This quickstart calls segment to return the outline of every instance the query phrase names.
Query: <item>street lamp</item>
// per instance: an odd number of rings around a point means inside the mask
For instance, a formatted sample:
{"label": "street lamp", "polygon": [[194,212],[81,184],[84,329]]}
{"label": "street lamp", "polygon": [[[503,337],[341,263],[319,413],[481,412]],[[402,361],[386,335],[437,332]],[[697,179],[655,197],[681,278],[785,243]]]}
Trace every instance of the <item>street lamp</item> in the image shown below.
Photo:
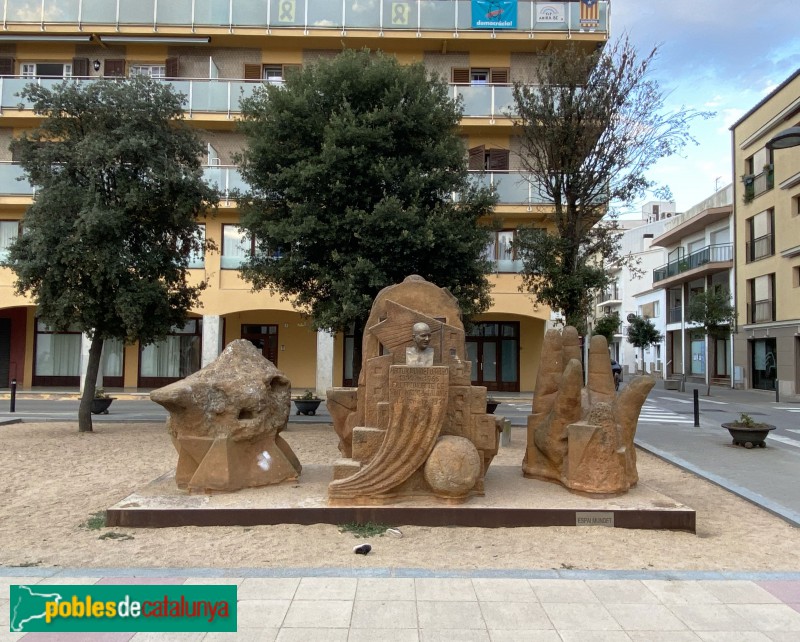
{"label": "street lamp", "polygon": [[800,126],[794,126],[782,131],[777,134],[766,143],[766,148],[771,150],[778,149],[783,149],[798,146],[800,146]]}

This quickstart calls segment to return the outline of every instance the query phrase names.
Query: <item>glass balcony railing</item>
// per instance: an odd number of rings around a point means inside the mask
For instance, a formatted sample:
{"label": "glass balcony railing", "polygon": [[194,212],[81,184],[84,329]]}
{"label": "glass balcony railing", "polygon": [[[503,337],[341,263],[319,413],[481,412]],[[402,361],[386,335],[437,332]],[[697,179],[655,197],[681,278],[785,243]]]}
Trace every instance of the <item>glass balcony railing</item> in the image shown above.
{"label": "glass balcony railing", "polygon": [[732,243],[707,246],[681,258],[670,262],[664,266],[654,269],[653,274],[653,283],[666,279],[702,266],[708,263],[733,261],[733,248]]}
{"label": "glass balcony railing", "polygon": [[[115,27],[146,26],[156,31],[160,27],[223,28],[263,28],[326,29],[344,31],[351,29],[430,31],[450,31],[473,30],[472,0],[345,0],[339,3],[328,0],[136,0],[6,0],[3,4],[3,24],[5,29],[10,24],[67,25],[111,25]],[[517,0],[516,28],[496,31],[539,32],[562,32],[581,31],[608,32],[610,2],[598,2],[598,17],[586,16],[582,21],[580,2],[537,2],[533,0]]]}
{"label": "glass balcony railing", "polygon": [[[500,204],[513,205],[545,204],[549,202],[541,192],[533,187],[527,179],[527,175],[519,172],[472,174],[471,179],[476,183],[486,186],[494,186],[498,193]],[[248,186],[235,166],[204,166],[204,176],[209,183],[217,187],[223,200],[231,200],[234,190],[246,191]],[[19,164],[10,162],[0,162],[0,196],[33,196],[33,188],[25,179],[25,175]]]}
{"label": "glass balcony railing", "polygon": [[759,260],[766,257],[773,256],[775,252],[774,247],[774,234],[767,234],[750,241],[746,242],[746,247],[745,256],[748,263]]}
{"label": "glass balcony railing", "polygon": [[[240,100],[251,96],[254,90],[261,83],[238,80],[195,79],[176,79],[166,81],[185,97],[184,109],[189,116],[198,113],[226,114],[229,118],[241,112]],[[450,85],[450,94],[453,99],[462,99],[464,117],[502,118],[514,115],[513,87],[509,85],[479,85]],[[26,85],[34,82],[46,87],[51,87],[64,81],[59,78],[0,77],[0,111],[7,110],[32,109],[32,103],[19,97],[19,93]],[[95,82],[95,79],[75,79],[81,83]]]}

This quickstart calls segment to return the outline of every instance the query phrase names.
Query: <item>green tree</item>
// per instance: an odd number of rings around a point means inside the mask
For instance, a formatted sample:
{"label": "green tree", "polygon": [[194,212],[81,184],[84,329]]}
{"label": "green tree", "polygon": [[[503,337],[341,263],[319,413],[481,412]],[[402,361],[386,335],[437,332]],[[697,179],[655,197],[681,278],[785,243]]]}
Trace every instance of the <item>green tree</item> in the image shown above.
{"label": "green tree", "polygon": [[628,332],[627,341],[635,347],[640,349],[642,358],[644,358],[643,351],[652,345],[660,343],[663,339],[663,335],[660,334],[652,321],[648,318],[636,315],[628,326]]}
{"label": "green tree", "polygon": [[[591,307],[591,291],[604,289],[611,282],[606,267],[610,262],[636,270],[631,255],[621,256],[619,244],[619,229],[614,211],[609,212],[609,203],[628,205],[657,186],[645,176],[648,169],[657,161],[680,151],[688,142],[695,142],[688,129],[694,119],[711,115],[686,108],[665,112],[663,95],[656,81],[647,77],[657,49],[641,58],[626,37],[591,54],[583,54],[573,45],[542,56],[533,85],[514,84],[515,124],[519,135],[522,165],[529,174],[533,189],[554,204],[554,230],[521,229],[514,246],[523,263],[521,291],[529,291],[540,301],[563,313],[566,323],[583,329]],[[662,198],[670,197],[667,187],[655,191]]]}
{"label": "green tree", "polygon": [[491,212],[496,197],[488,190],[473,188],[468,178],[466,149],[459,135],[460,106],[449,98],[446,84],[427,73],[422,64],[402,65],[390,56],[349,50],[289,75],[284,86],[264,85],[242,103],[242,129],[247,138],[247,148],[237,160],[251,190],[243,199],[241,221],[250,239],[255,237],[257,250],[241,270],[256,290],[266,288],[291,300],[295,308],[310,316],[313,328],[339,332],[354,327],[353,373],[357,379],[361,363],[361,339],[374,297],[383,288],[414,273],[452,291],[467,318],[488,308],[491,300],[487,274],[491,266],[483,256],[491,231],[477,222]]}
{"label": "green tree", "polygon": [[91,409],[104,339],[149,343],[164,337],[172,326],[183,324],[205,284],[191,285],[186,281],[189,254],[203,250],[196,217],[206,207],[217,203],[217,192],[203,181],[200,159],[204,147],[194,133],[181,123],[183,97],[164,84],[140,77],[126,81],[100,81],[82,84],[67,82],[47,88],[30,83],[20,93],[33,104],[35,113],[44,117],[39,126],[11,143],[12,148],[37,195],[25,214],[22,233],[10,249],[7,264],[16,274],[15,290],[18,294],[31,293],[40,319],[57,331],[76,326],[91,338],[85,385],[79,408],[79,431],[92,431]]}
{"label": "green tree", "polygon": [[593,332],[593,335],[600,335],[606,337],[609,347],[613,342],[614,333],[616,334],[621,323],[619,312],[615,311],[602,317],[596,322]]}
{"label": "green tree", "polygon": [[691,296],[687,308],[687,321],[696,323],[708,338],[707,381],[707,396],[711,395],[711,364],[715,363],[716,355],[716,342],[729,336],[735,317],[735,309],[731,302],[731,297],[727,289],[720,287],[712,287],[704,291]]}

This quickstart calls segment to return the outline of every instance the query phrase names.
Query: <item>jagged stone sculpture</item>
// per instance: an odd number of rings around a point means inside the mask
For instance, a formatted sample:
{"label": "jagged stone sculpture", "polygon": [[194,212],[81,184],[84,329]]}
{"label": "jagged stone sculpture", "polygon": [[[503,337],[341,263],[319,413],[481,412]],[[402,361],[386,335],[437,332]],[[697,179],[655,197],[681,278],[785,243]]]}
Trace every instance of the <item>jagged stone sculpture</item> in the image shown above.
{"label": "jagged stone sculpture", "polygon": [[[417,276],[409,276],[403,283],[385,288],[375,299],[363,338],[363,362],[356,396],[351,390],[339,388],[328,390],[328,407],[333,408],[334,426],[340,439],[340,450],[346,458],[338,460],[334,467],[334,480],[328,487],[329,502],[334,505],[388,503],[414,496],[434,496],[446,502],[458,503],[475,494],[482,494],[485,473],[499,446],[498,419],[486,413],[486,388],[470,386],[471,363],[466,361],[465,335],[457,301],[450,293]],[[347,412],[355,403],[355,411]]]}
{"label": "jagged stone sculpture", "polygon": [[291,403],[291,382],[247,340],[237,340],[230,343],[216,360],[201,370],[177,382],[151,392],[150,398],[170,411],[167,427],[179,456],[175,477],[178,487],[193,492],[232,491],[247,487],[261,486],[297,478],[301,471],[301,465],[292,450],[279,434],[287,425]]}
{"label": "jagged stone sculpture", "polygon": [[568,325],[563,331],[549,330],[545,336],[533,403],[532,413],[528,418],[527,448],[522,467],[524,476],[560,483],[572,490],[592,495],[614,495],[626,492],[637,483],[636,455],[633,441],[641,407],[655,382],[651,376],[638,376],[618,394],[615,390],[606,338],[598,335],[591,337],[588,371],[588,384],[584,389],[578,332]]}

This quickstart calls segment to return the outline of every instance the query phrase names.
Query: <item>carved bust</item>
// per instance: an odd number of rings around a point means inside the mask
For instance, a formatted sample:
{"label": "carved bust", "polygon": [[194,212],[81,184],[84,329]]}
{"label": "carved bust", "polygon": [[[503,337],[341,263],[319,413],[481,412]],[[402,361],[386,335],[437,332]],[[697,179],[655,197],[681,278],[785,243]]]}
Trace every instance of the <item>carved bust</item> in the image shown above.
{"label": "carved bust", "polygon": [[429,326],[425,322],[415,323],[412,327],[412,332],[415,346],[406,347],[406,365],[413,366],[433,366],[434,351],[433,348],[429,347],[431,336],[431,331]]}

